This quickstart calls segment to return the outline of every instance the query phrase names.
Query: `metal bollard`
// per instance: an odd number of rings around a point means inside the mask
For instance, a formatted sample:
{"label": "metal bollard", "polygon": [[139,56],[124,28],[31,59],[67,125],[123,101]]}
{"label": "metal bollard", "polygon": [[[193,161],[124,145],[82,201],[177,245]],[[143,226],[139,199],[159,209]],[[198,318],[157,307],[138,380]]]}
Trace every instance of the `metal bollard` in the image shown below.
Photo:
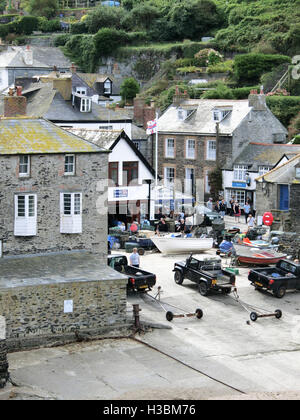
{"label": "metal bollard", "polygon": [[133,313],[135,321],[135,326],[136,330],[140,330],[141,329],[139,313],[142,310],[139,308],[139,304],[133,304]]}

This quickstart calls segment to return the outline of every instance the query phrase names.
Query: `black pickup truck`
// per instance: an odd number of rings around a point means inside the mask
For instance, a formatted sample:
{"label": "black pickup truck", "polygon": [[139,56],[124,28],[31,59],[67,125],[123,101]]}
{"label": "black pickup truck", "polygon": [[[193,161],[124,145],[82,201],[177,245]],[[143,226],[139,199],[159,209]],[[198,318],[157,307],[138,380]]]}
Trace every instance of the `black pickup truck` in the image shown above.
{"label": "black pickup truck", "polygon": [[207,296],[211,290],[220,291],[224,294],[229,294],[235,285],[235,276],[233,273],[221,268],[221,259],[201,260],[195,258],[191,256],[184,261],[175,263],[173,271],[174,273],[174,279],[177,284],[182,284],[185,278],[198,284],[199,292],[202,296]]}
{"label": "black pickup truck", "polygon": [[282,298],[285,294],[287,290],[293,290],[297,289],[300,290],[300,264],[291,261],[285,260],[280,260],[276,265],[272,267],[260,268],[254,269],[249,271],[248,278],[251,283],[255,288],[257,290],[264,289],[271,292],[278,298]]}
{"label": "black pickup truck", "polygon": [[156,278],[155,274],[153,274],[139,268],[128,265],[128,261],[126,256],[121,254],[109,254],[107,258],[108,265],[115,270],[123,274],[128,276],[127,290],[132,291],[143,291],[150,290],[156,283]]}

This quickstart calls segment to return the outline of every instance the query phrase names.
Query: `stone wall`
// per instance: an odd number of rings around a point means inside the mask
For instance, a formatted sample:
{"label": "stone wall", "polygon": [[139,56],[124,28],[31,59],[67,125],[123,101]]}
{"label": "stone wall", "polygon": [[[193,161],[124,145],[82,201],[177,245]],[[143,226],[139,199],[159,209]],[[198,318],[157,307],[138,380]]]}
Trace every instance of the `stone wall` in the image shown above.
{"label": "stone wall", "polygon": [[5,318],[2,316],[0,316],[0,389],[4,387],[5,386],[9,376],[8,370],[7,353],[7,347],[5,337]]}
{"label": "stone wall", "polygon": [[[11,288],[0,288],[0,312],[6,317],[6,343],[9,351],[55,344],[63,344],[76,341],[76,337],[86,334],[91,337],[96,336],[125,328],[126,320],[126,290],[127,280],[121,279],[119,274],[119,279],[108,279],[97,281],[76,282],[44,284],[40,283],[33,286],[27,286]],[[66,301],[72,301],[73,311],[67,313]],[[0,376],[1,374],[1,346],[0,348]],[[4,344],[2,350],[5,350]]]}
{"label": "stone wall", "polygon": [[293,232],[287,232],[279,236],[280,243],[279,248],[279,252],[281,252],[285,253],[289,256],[292,256],[293,259],[297,258],[298,260],[300,257],[300,238],[299,233]]}
{"label": "stone wall", "polygon": [[[104,196],[106,191],[105,182],[107,178],[108,154],[104,153],[76,154],[76,176],[64,176],[64,154],[31,155],[30,171],[31,177],[22,178],[18,176],[19,156],[0,156],[0,167],[2,168],[0,178],[1,183],[0,200],[0,237],[3,241],[3,251],[4,255],[58,251],[67,251],[75,249],[86,249],[99,254],[106,259],[107,243],[103,239],[107,234],[107,210],[104,204]],[[37,197],[37,236],[14,236],[14,195],[21,192],[35,193]],[[82,234],[60,234],[60,192],[82,192]]]}

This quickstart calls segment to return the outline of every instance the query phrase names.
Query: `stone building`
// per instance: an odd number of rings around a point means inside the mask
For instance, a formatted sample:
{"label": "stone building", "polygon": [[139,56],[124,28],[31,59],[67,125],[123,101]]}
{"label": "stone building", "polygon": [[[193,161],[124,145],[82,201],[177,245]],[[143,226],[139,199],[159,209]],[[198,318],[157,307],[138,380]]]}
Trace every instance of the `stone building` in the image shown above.
{"label": "stone building", "polygon": [[[287,131],[267,107],[265,100],[265,95],[252,92],[247,100],[216,100],[189,99],[186,93],[182,95],[177,88],[172,104],[162,115],[158,120],[158,172],[165,180],[165,184],[173,184],[175,178],[180,185],[183,191],[197,197],[198,201],[207,200],[210,190],[208,179],[208,173],[217,166],[221,169],[232,162],[251,142],[278,143],[285,143]],[[155,156],[155,135],[152,135],[152,155]],[[241,189],[233,185],[230,188]]]}
{"label": "stone building", "polygon": [[300,153],[286,162],[261,176],[256,179],[257,199],[257,215],[262,216],[267,211],[272,212],[275,218],[275,222],[273,226],[274,230],[281,229],[287,231],[297,232],[298,236],[300,232]]}
{"label": "stone building", "polygon": [[61,343],[73,341],[81,334],[98,335],[104,331],[126,324],[126,292],[127,278],[107,266],[107,208],[105,204],[108,169],[108,151],[63,129],[44,119],[13,115],[25,108],[26,97],[20,96],[8,96],[4,102],[4,116],[0,121],[0,246],[0,314],[6,318],[6,344],[9,350],[39,346],[54,342]]}
{"label": "stone building", "polygon": [[8,380],[9,376],[8,370],[7,351],[5,325],[5,318],[2,316],[0,316],[0,391],[5,386]]}

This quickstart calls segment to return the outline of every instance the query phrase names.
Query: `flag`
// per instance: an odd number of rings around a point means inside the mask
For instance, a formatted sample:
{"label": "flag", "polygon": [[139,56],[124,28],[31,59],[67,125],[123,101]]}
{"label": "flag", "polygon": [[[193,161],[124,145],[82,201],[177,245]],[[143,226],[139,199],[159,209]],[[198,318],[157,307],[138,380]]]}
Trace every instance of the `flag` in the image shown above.
{"label": "flag", "polygon": [[157,132],[157,123],[156,118],[155,120],[149,121],[147,123],[147,128],[146,133],[149,135]]}

